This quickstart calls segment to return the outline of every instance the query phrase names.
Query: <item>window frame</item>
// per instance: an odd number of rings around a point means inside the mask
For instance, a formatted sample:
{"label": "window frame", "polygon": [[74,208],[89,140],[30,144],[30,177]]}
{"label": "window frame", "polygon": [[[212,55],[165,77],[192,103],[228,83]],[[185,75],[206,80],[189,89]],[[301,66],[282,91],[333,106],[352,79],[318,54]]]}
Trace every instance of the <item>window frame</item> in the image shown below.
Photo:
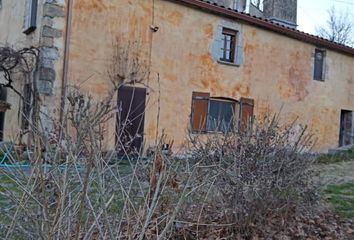
{"label": "window frame", "polygon": [[[238,129],[238,124],[235,125],[236,116],[238,117],[236,111],[236,104],[240,104],[239,103],[238,101],[225,98],[215,97],[210,97],[208,101],[208,110],[206,120],[206,128],[208,133],[223,133],[232,132],[235,128]],[[214,102],[221,104],[219,103],[231,104],[232,108],[232,115],[229,123],[225,123],[230,125],[231,121],[233,122],[232,126],[228,126],[228,131],[224,131],[223,127],[219,125],[222,123],[218,122],[218,126],[217,124],[216,129],[210,129],[212,123],[210,123],[211,119],[211,103]],[[224,116],[223,112],[224,108],[224,105],[222,108],[218,108],[218,121],[220,120],[219,118],[223,117]]]}
{"label": "window frame", "polygon": [[[219,59],[219,61],[231,64],[235,64],[236,63],[236,59],[237,53],[236,54],[237,48],[237,39],[238,31],[223,27],[222,30],[221,34],[223,38],[222,39],[223,45],[221,49],[222,53],[222,55]],[[228,48],[227,44],[228,40],[226,39],[226,35],[227,36],[231,37],[230,42],[230,48]],[[228,59],[227,57],[227,52],[230,52],[229,57]]]}
{"label": "window frame", "polygon": [[[325,69],[326,63],[325,65],[326,59],[326,50],[322,48],[315,48],[315,50],[313,58],[313,80],[320,81],[325,81]],[[321,75],[319,76],[317,76],[317,65],[318,67],[317,60],[317,53],[322,53],[322,62],[320,68],[321,66]]]}
{"label": "window frame", "polygon": [[37,22],[38,4],[38,0],[27,0],[26,5],[25,20],[23,33],[27,35],[35,31],[37,27]]}
{"label": "window frame", "polygon": [[[222,20],[218,25],[215,30],[215,34],[213,40],[211,51],[212,58],[218,63],[224,65],[226,65],[232,67],[240,67],[244,62],[244,40],[242,36],[243,32],[243,28],[241,24],[224,20]],[[236,37],[235,52],[234,61],[232,62],[227,62],[220,60],[223,56],[223,51],[222,49],[224,45],[223,42],[223,29],[228,29],[233,31],[236,32]]]}

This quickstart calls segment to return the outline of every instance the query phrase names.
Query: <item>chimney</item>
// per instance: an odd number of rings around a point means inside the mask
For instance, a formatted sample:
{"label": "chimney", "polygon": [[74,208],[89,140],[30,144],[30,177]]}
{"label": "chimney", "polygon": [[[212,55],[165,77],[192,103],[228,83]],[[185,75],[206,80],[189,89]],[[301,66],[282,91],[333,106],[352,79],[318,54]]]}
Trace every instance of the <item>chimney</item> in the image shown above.
{"label": "chimney", "polygon": [[238,11],[243,12],[245,7],[245,1],[247,0],[209,0],[210,2],[218,4],[220,6],[224,6],[226,8],[230,8]]}
{"label": "chimney", "polygon": [[295,28],[297,27],[297,0],[264,0],[263,4],[264,6],[264,17],[270,20],[275,23],[278,23],[284,25],[288,27]]}

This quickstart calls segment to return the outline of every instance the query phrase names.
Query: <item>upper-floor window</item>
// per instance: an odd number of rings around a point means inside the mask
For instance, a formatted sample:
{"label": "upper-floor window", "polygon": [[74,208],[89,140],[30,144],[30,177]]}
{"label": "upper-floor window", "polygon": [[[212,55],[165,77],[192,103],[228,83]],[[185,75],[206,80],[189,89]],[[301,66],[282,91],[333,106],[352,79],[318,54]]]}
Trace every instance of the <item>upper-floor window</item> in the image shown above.
{"label": "upper-floor window", "polygon": [[222,21],[220,25],[218,25],[215,31],[212,48],[212,55],[213,59],[219,63],[228,65],[233,66],[239,66],[243,64],[244,60],[244,52],[242,32],[242,27],[240,24],[233,22]]}
{"label": "upper-floor window", "polygon": [[224,28],[222,32],[222,43],[223,41],[222,52],[223,54],[221,58],[219,59],[222,61],[233,63],[235,62],[236,42],[236,37],[237,33],[236,31]]}
{"label": "upper-floor window", "polygon": [[261,11],[263,11],[264,5],[263,0],[251,0],[252,5],[253,5]]}
{"label": "upper-floor window", "polygon": [[36,29],[37,25],[37,14],[38,0],[27,0],[26,3],[25,22],[24,29],[23,33],[28,34],[32,32]]}
{"label": "upper-floor window", "polygon": [[314,62],[314,74],[313,78],[314,80],[318,80],[323,81],[324,79],[324,71],[326,51],[322,49],[317,49],[319,48],[315,49]]}

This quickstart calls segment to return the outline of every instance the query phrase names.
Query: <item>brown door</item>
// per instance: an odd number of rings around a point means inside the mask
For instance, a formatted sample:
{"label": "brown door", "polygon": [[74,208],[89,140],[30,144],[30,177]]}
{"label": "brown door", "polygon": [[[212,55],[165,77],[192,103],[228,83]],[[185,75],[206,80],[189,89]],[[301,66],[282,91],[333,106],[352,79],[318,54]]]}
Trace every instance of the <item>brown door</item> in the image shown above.
{"label": "brown door", "polygon": [[352,144],[353,140],[352,131],[352,111],[342,110],[341,111],[340,129],[340,133],[339,146],[344,146]]}
{"label": "brown door", "polygon": [[117,136],[116,138],[118,149],[117,149],[120,154],[135,154],[140,153],[142,149],[144,129],[145,104],[146,102],[146,89],[134,87],[123,86],[118,89],[118,103],[117,126]]}

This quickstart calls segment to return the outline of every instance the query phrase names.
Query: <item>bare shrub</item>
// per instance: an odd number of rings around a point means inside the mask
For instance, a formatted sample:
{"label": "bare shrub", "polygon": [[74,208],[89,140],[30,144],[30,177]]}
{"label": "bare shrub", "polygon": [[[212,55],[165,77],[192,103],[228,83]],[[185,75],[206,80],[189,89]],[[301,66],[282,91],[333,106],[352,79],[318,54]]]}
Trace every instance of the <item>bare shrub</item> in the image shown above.
{"label": "bare shrub", "polygon": [[[7,183],[1,185],[1,212],[4,217],[0,218],[1,237],[8,239],[14,238],[19,239],[167,239],[172,238],[201,239],[207,236],[220,237],[250,236],[255,226],[262,225],[267,218],[276,215],[282,215],[285,219],[299,207],[310,203],[314,198],[309,167],[313,160],[305,153],[311,145],[311,137],[305,134],[306,128],[294,134],[294,125],[284,128],[280,127],[277,118],[268,118],[261,124],[255,126],[254,131],[236,132],[214,135],[203,141],[194,136],[190,139],[191,149],[183,160],[162,151],[162,146],[166,141],[166,136],[159,137],[157,146],[151,152],[150,157],[146,158],[142,155],[135,155],[134,159],[130,154],[118,157],[114,154],[106,154],[104,149],[102,124],[115,115],[115,109],[108,99],[98,103],[76,90],[68,95],[70,104],[66,114],[60,141],[46,132],[41,132],[38,128],[35,136],[40,144],[27,154],[33,164],[28,171],[18,168],[1,169],[1,178],[6,179]],[[11,162],[16,162],[20,157],[9,149],[6,153]],[[124,145],[115,147],[124,149]]]}
{"label": "bare shrub", "polygon": [[[2,219],[0,219],[1,237],[8,239],[140,239],[153,238],[157,235],[161,238],[169,234],[175,218],[185,198],[189,183],[186,176],[184,183],[177,183],[176,178],[177,174],[182,174],[181,163],[166,155],[162,151],[162,145],[165,141],[163,136],[158,139],[158,143],[150,158],[146,159],[141,155],[131,155],[121,141],[117,141],[116,149],[123,149],[126,154],[118,157],[115,153],[107,153],[103,142],[104,130],[102,126],[109,119],[116,115],[117,110],[110,97],[98,102],[76,89],[68,94],[68,109],[63,119],[60,137],[39,128],[34,129],[35,145],[28,148],[27,153],[28,161],[32,164],[25,170],[17,165],[11,165],[0,169],[1,185],[2,190],[0,194]],[[17,163],[22,156],[17,154],[10,146],[5,152],[9,163]]]}
{"label": "bare shrub", "polygon": [[202,140],[197,136],[191,136],[191,162],[199,163],[192,178],[193,188],[199,188],[190,195],[181,213],[178,217],[182,235],[188,239],[203,238],[213,233],[218,234],[214,237],[234,236],[241,232],[246,237],[251,233],[254,226],[264,224],[266,219],[272,216],[279,215],[285,216],[293,214],[296,208],[314,203],[317,197],[312,180],[312,174],[310,167],[314,159],[307,152],[313,145],[311,135],[306,133],[306,128],[295,131],[295,123],[282,128],[277,115],[272,118],[268,116],[261,123],[255,124],[253,131],[240,132],[234,131],[220,135],[214,135]]}

